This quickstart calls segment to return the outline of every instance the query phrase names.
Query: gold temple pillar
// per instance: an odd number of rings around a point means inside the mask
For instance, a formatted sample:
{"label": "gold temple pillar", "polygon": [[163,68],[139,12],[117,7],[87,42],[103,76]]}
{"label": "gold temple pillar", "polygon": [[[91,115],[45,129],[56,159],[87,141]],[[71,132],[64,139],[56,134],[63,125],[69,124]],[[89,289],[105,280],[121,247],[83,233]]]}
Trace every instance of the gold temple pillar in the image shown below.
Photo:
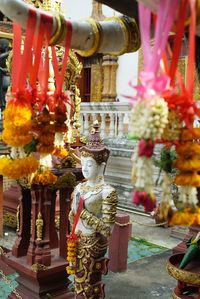
{"label": "gold temple pillar", "polygon": [[103,83],[103,67],[101,63],[91,64],[91,92],[90,101],[93,102],[101,102],[102,93]]}
{"label": "gold temple pillar", "polygon": [[[108,55],[104,55],[101,60],[99,60],[95,63],[91,63],[91,102],[113,102],[116,98],[117,93],[116,92],[116,73],[118,65],[117,60],[117,56]],[[91,17],[95,19],[97,21],[101,21],[105,19],[106,18],[103,14],[102,8],[102,4],[97,2],[93,0],[92,6],[92,12]]]}
{"label": "gold temple pillar", "polygon": [[103,58],[103,64],[102,62],[103,70],[103,85],[102,98],[102,102],[111,102],[115,101],[117,95],[116,90],[116,74],[118,66],[118,57],[109,55],[104,55]]}

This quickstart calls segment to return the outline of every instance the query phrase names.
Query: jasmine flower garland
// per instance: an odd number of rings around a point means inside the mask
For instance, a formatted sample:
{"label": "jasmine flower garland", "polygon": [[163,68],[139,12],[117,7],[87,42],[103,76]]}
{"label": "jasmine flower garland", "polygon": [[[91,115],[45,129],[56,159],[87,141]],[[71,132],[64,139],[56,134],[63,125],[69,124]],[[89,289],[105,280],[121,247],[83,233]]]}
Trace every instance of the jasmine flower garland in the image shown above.
{"label": "jasmine flower garland", "polygon": [[168,108],[167,104],[164,99],[159,97],[156,97],[151,99],[145,100],[138,100],[135,105],[132,111],[132,134],[138,138],[151,139],[155,141],[157,139],[161,139],[163,133],[166,126],[168,122]]}

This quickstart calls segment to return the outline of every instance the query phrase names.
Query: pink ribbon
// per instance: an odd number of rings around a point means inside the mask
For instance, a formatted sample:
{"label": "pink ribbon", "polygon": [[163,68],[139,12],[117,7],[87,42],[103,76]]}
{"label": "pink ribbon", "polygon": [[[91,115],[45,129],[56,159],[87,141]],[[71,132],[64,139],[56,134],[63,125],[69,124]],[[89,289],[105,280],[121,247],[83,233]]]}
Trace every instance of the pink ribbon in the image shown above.
{"label": "pink ribbon", "polygon": [[[149,9],[145,6],[139,2],[139,16],[142,46],[144,61],[144,71],[140,73],[140,80],[141,84],[137,86],[133,86],[131,82],[130,85],[137,91],[137,98],[142,99],[146,99],[154,97],[157,95],[161,95],[164,91],[168,90],[170,85],[170,78],[166,75],[158,75],[159,65],[160,67],[160,61],[164,51],[168,38],[170,29],[172,26],[178,8],[179,2],[178,0],[170,1],[172,0],[164,0],[159,2],[159,6],[156,25],[154,43],[155,46],[151,47],[150,35],[151,29],[151,13]],[[130,100],[135,101],[136,97],[128,97]]]}
{"label": "pink ribbon", "polygon": [[153,72],[146,72],[144,71],[140,73],[140,80],[141,84],[136,86],[133,86],[131,82],[129,83],[137,92],[137,96],[135,97],[131,97],[131,98],[134,102],[137,98],[142,99],[146,99],[151,98],[157,95],[161,96],[164,90],[169,90],[170,88],[170,80],[169,76],[165,75],[156,76]]}

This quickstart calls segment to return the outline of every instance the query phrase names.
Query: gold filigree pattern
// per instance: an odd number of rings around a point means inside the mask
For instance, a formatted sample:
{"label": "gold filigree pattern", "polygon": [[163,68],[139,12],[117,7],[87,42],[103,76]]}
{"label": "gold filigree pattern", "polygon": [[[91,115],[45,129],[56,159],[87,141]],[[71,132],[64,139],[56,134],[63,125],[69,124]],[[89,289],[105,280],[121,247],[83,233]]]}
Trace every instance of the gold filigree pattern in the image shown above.
{"label": "gold filigree pattern", "polygon": [[37,241],[41,241],[42,239],[43,227],[44,223],[41,212],[39,212],[38,215],[36,222],[37,232]]}
{"label": "gold filigree pattern", "polygon": [[107,250],[107,239],[100,235],[95,233],[90,235],[85,235],[81,234],[77,246],[77,260],[75,278],[75,290],[77,295],[81,294],[86,299],[92,298],[96,298],[95,295],[99,293],[100,298],[104,298],[104,293],[103,288],[104,284],[101,281],[101,274],[107,274],[107,269],[108,259],[104,257]]}
{"label": "gold filigree pattern", "polygon": [[33,272],[37,272],[44,271],[48,269],[48,267],[44,265],[39,263],[36,263],[32,265],[31,268]]}
{"label": "gold filigree pattern", "polygon": [[5,213],[3,216],[4,225],[6,225],[13,228],[16,228],[17,224],[17,219],[16,215],[11,214],[9,213]]}
{"label": "gold filigree pattern", "polygon": [[83,209],[83,210],[80,217],[86,224],[86,225],[90,226],[96,230],[96,231],[101,233],[105,236],[109,236],[111,231],[111,230],[110,226],[106,224],[103,220],[98,218],[91,213],[85,209]]}
{"label": "gold filigree pattern", "polygon": [[181,281],[182,282],[194,285],[200,285],[200,275],[199,273],[195,273],[187,271],[180,269],[173,265],[168,261],[167,260],[166,269],[171,276],[177,280]]}
{"label": "gold filigree pattern", "polygon": [[38,8],[46,10],[51,10],[60,11],[61,7],[61,0],[25,0],[25,2],[29,4],[33,4],[36,8]]}
{"label": "gold filigree pattern", "polygon": [[88,192],[90,192],[97,191],[103,188],[105,185],[104,183],[102,184],[97,185],[93,186],[86,185],[86,183],[82,183],[80,189],[81,187],[81,191],[85,192],[83,193]]}
{"label": "gold filigree pattern", "polygon": [[103,85],[103,66],[100,64],[95,63],[97,64],[91,64],[91,83],[92,81],[91,88],[91,102],[101,102],[102,93]]}

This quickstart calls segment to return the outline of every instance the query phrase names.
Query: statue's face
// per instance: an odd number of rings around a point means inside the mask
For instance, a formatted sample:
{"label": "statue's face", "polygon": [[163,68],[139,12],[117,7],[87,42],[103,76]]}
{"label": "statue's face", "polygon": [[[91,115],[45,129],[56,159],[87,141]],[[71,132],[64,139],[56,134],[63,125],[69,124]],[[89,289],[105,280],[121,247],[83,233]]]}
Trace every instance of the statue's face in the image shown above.
{"label": "statue's face", "polygon": [[100,165],[91,157],[83,157],[82,155],[81,159],[82,171],[84,177],[89,180],[92,180],[98,177],[100,170]]}

